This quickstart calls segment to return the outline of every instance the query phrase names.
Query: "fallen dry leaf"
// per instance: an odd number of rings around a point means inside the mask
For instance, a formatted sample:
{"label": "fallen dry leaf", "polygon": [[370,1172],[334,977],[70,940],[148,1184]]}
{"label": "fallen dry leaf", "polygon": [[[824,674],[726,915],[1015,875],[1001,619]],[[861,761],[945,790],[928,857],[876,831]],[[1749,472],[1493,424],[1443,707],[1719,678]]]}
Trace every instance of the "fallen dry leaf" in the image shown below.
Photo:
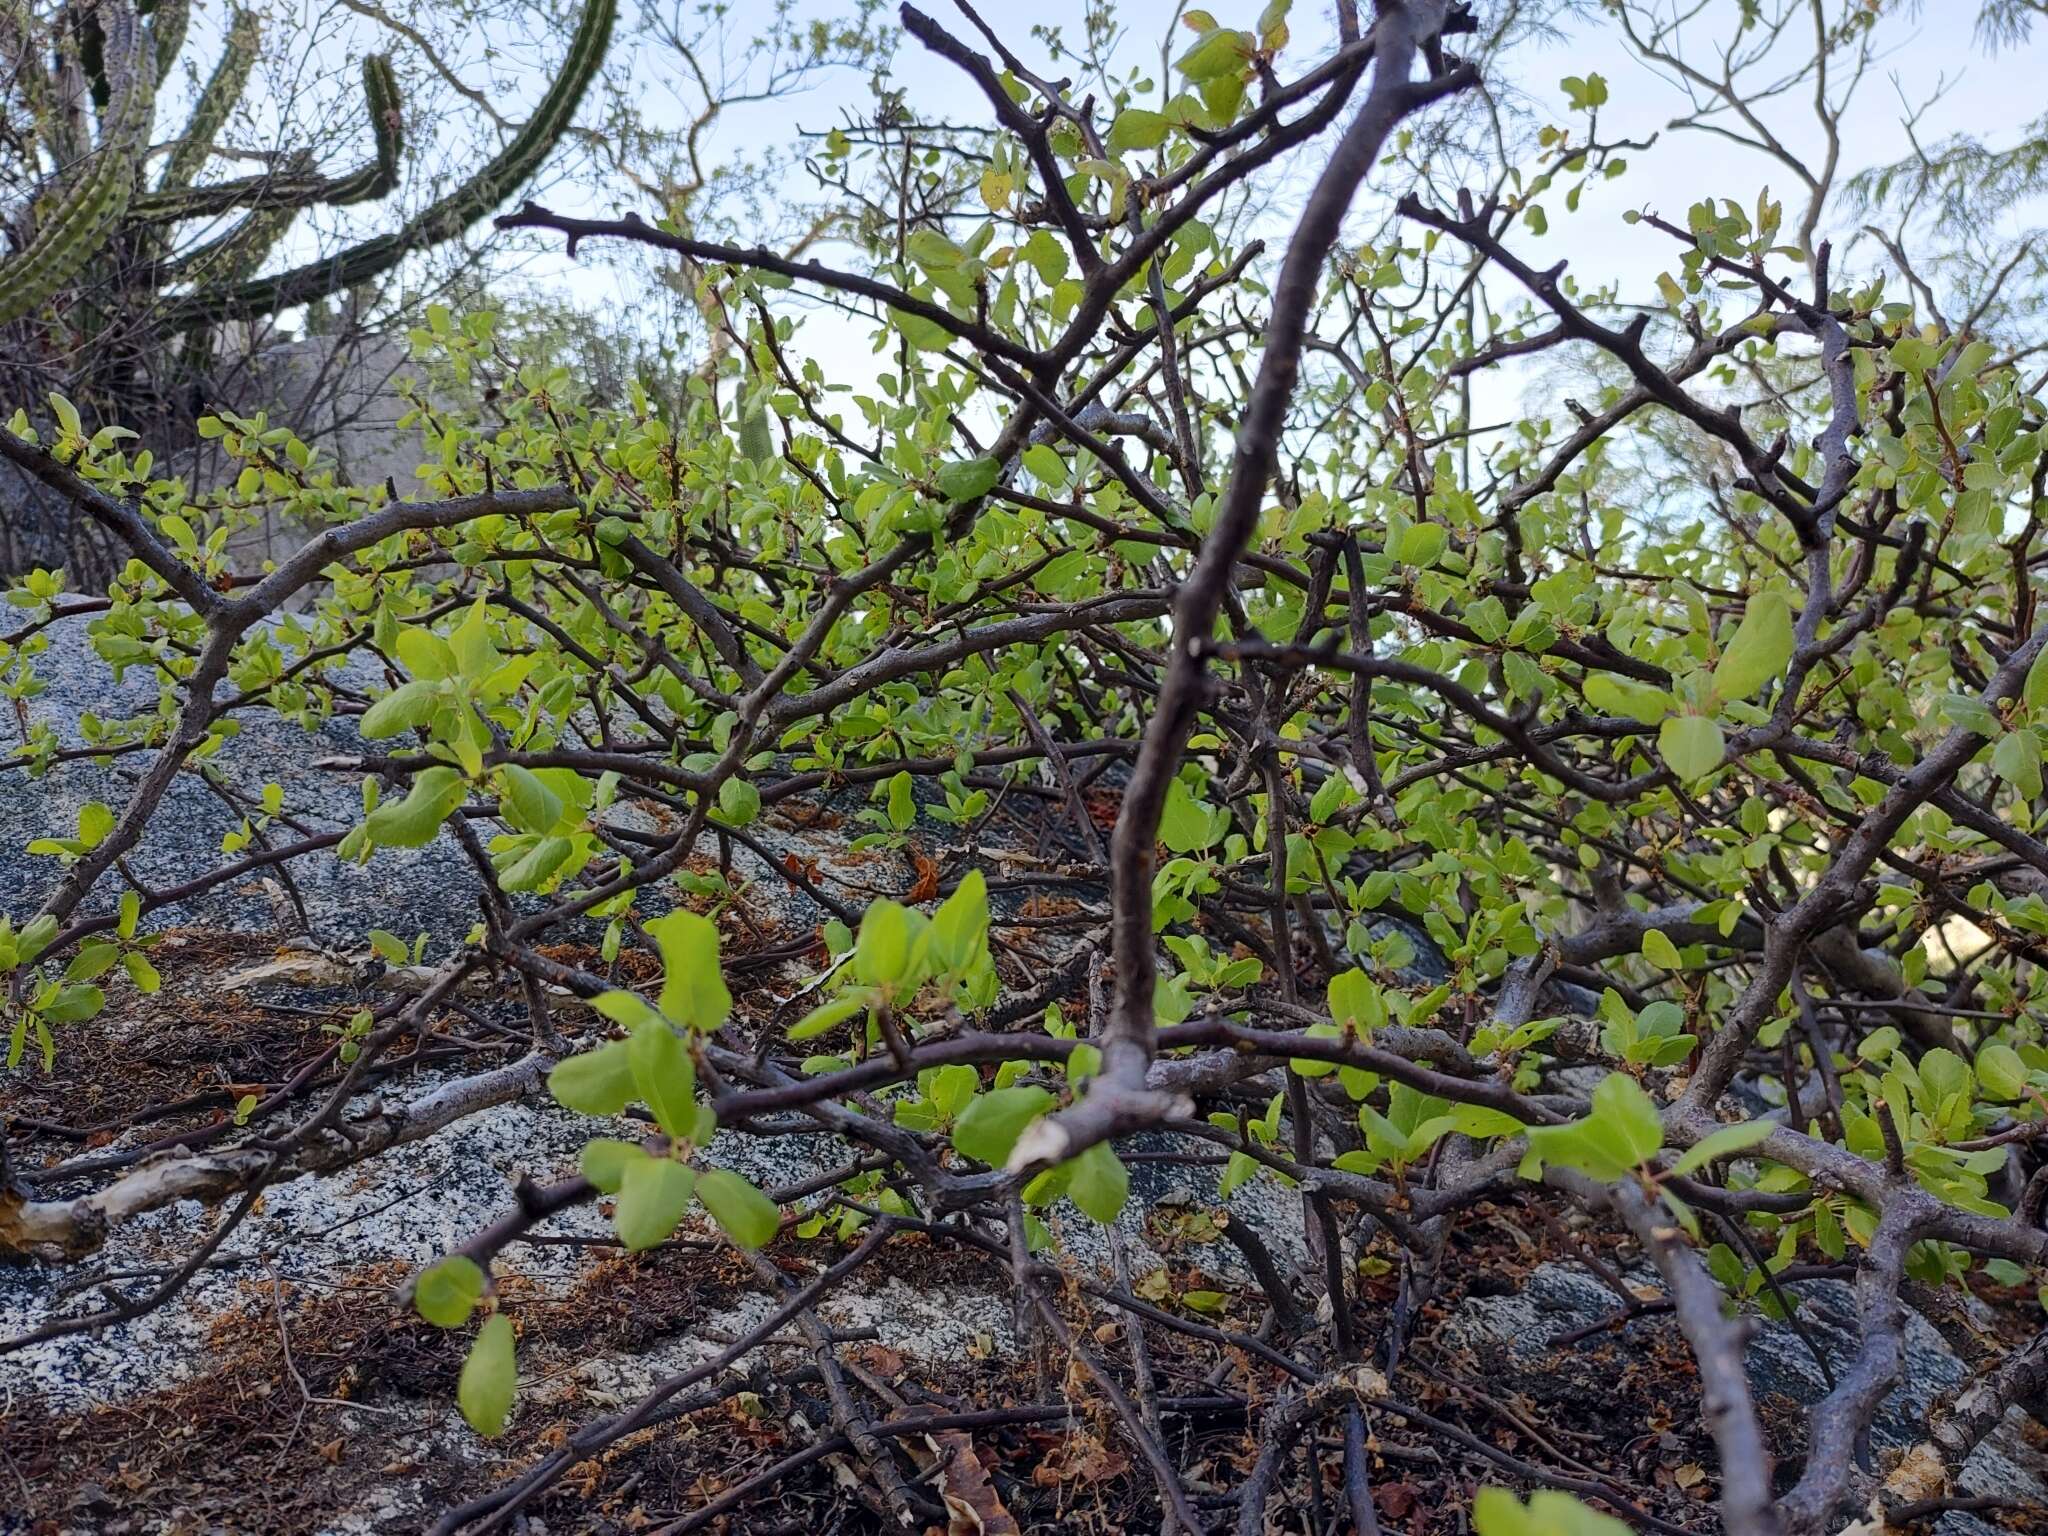
{"label": "fallen dry leaf", "polygon": [[905,1368],[905,1360],[900,1352],[880,1344],[869,1344],[856,1352],[856,1356],[870,1371],[887,1380],[892,1380],[900,1376]]}
{"label": "fallen dry leaf", "polygon": [[1378,1483],[1373,1488],[1374,1499],[1381,1513],[1394,1520],[1403,1519],[1417,1504],[1419,1495],[1415,1487],[1407,1481]]}
{"label": "fallen dry leaf", "polygon": [[939,1492],[949,1515],[947,1536],[1021,1536],[1019,1525],[1002,1502],[967,1433],[955,1430],[925,1437],[933,1453],[944,1461]]}
{"label": "fallen dry leaf", "polygon": [[1068,1481],[1099,1482],[1119,1476],[1129,1469],[1129,1460],[1084,1431],[1075,1431],[1066,1436],[1056,1450],[1042,1460],[1032,1471],[1032,1481],[1039,1487],[1052,1487]]}

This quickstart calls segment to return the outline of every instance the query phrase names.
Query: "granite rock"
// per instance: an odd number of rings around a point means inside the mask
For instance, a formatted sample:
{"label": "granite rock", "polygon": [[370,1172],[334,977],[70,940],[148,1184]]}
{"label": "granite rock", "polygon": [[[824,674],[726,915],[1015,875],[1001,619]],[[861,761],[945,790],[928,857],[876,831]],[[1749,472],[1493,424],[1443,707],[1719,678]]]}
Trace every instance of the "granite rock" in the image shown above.
{"label": "granite rock", "polygon": [[[1468,1349],[1497,1382],[1535,1402],[1593,1407],[1613,1384],[1606,1360],[1606,1335],[1560,1346],[1556,1341],[1603,1323],[1617,1312],[1617,1297],[1594,1274],[1578,1265],[1542,1262],[1509,1294],[1467,1297],[1448,1321],[1441,1338]],[[1837,1373],[1850,1361],[1861,1335],[1851,1286],[1825,1278],[1791,1285],[1806,1338],[1789,1323],[1758,1317],[1745,1361],[1753,1395],[1767,1423],[1794,1421],[1829,1390],[1815,1347]],[[1900,1382],[1881,1405],[1869,1434],[1874,1453],[1904,1449],[1922,1440],[1928,1409],[1962,1383],[1967,1368],[1927,1320],[1908,1308]],[[2028,1441],[2024,1414],[2016,1407],[1971,1456],[1959,1480],[1962,1493],[2025,1501],[2048,1508],[2048,1459]],[[1939,1536],[1999,1536],[1997,1528],[1972,1513],[1951,1513],[1934,1527]],[[1626,1346],[1640,1350],[1653,1330],[1677,1331],[1667,1314],[1637,1319],[1618,1334]],[[1655,1275],[1647,1270],[1625,1276],[1630,1283],[1658,1289]]]}

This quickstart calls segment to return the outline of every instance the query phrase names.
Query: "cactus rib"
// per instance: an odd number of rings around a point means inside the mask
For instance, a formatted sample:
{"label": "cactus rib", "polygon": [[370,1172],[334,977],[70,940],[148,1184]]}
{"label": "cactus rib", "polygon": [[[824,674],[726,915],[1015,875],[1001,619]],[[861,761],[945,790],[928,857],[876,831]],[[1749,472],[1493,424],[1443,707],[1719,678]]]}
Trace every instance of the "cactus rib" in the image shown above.
{"label": "cactus rib", "polygon": [[[158,182],[157,193],[173,192],[188,187],[212,156],[218,134],[241,97],[255,62],[261,39],[261,20],[250,10],[237,10],[232,18],[224,51],[201,91],[184,130],[175,145]],[[138,199],[138,214],[147,199]]]}
{"label": "cactus rib", "polygon": [[92,148],[85,109],[87,82],[80,64],[74,32],[68,25],[73,12],[67,7],[58,20],[49,26],[47,40],[49,51],[50,110],[43,134],[60,171],[84,160]]}
{"label": "cactus rib", "polygon": [[155,77],[159,83],[167,78],[185,42],[190,18],[190,0],[158,0],[153,6],[137,5],[138,13],[147,13],[154,47]]}
{"label": "cactus rib", "polygon": [[337,205],[381,199],[396,187],[403,144],[402,96],[388,55],[368,55],[363,61],[363,82],[365,101],[376,149],[372,161],[348,177],[338,178],[325,201]]}

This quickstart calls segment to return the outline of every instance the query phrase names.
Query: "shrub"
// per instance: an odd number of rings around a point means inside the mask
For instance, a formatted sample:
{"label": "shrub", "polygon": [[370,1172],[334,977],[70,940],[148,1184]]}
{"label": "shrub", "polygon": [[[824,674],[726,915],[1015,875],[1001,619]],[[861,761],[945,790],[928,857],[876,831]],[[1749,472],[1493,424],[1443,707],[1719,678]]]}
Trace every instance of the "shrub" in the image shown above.
{"label": "shrub", "polygon": [[[134,557],[105,598],[67,599],[49,572],[19,590],[14,687],[55,614],[90,612],[101,657],[160,678],[161,706],[101,739],[148,762],[129,804],[51,831],[54,888],[4,945],[15,1034],[59,1051],[158,903],[121,869],[173,778],[253,708],[317,718],[348,705],[328,675],[346,653],[375,657],[391,684],[362,708],[364,814],[333,850],[347,860],[451,838],[484,892],[471,938],[365,1025],[343,1084],[206,1169],[210,1195],[374,1155],[401,1130],[331,1131],[363,1065],[487,971],[527,987],[532,1050],[433,1096],[448,1119],[535,1087],[603,1119],[640,1105],[642,1140],[594,1137],[581,1169],[420,1275],[413,1300],[432,1323],[480,1328],[459,1392],[486,1434],[515,1411],[515,1336],[492,1267],[506,1243],[565,1206],[611,1196],[616,1237],[635,1251],[665,1242],[695,1210],[744,1250],[829,1229],[847,1250],[718,1360],[730,1361],[908,1232],[995,1256],[1042,1327],[1102,1386],[1175,1519],[1202,1529],[1150,1399],[1134,1403],[1061,1311],[1038,1259],[1053,1201],[1111,1223],[1127,1203],[1132,1138],[1166,1130],[1228,1151],[1224,1191],[1273,1178],[1301,1188],[1324,1265],[1318,1313],[1274,1279],[1270,1341],[1094,1286],[1098,1302],[1253,1356],[1277,1372],[1238,1520],[1253,1531],[1292,1445],[1325,1412],[1434,1422],[1373,1369],[1343,1235],[1369,1216],[1403,1254],[1418,1312],[1449,1221],[1515,1189],[1621,1224],[1655,1268],[1698,1363],[1729,1532],[1820,1531],[1873,1488],[1851,1453],[1898,1369],[1903,1292],[2040,1268],[2039,1175],[2009,1168],[2042,1121],[2048,1061],[2031,1008],[2048,854],[2036,835],[2048,674],[2031,583],[2044,411],[2010,357],[1833,268],[1827,248],[1787,248],[1777,205],[1702,201],[1672,222],[1663,305],[1623,325],[1522,253],[1517,199],[1404,195],[1398,225],[1363,249],[1340,240],[1359,183],[1404,174],[1388,149],[1479,78],[1444,51],[1469,20],[1412,0],[1283,85],[1284,4],[1241,31],[1198,14],[1163,108],[1087,102],[905,9],[909,32],[976,82],[1005,132],[987,150],[972,233],[919,223],[869,272],[713,244],[668,227],[523,210],[501,224],[672,252],[704,267],[749,367],[729,408],[700,383],[680,413],[591,407],[543,363],[501,355],[487,313],[431,316],[421,351],[493,388],[494,420],[421,419],[437,500],[342,485],[283,427],[225,416],[203,425],[243,467],[235,485],[196,500],[114,431],[16,426],[0,450],[118,533]],[[716,886],[677,889],[693,855],[818,782],[872,786],[871,838],[899,843],[941,813],[970,828],[1029,764],[1087,842],[1107,904],[1101,985],[1008,973],[991,944],[990,881],[968,860],[821,928],[817,996],[752,1039],[735,1030]],[[1803,1253],[1857,1271],[1865,1331],[1853,1369],[1816,1410],[1804,1470],[1781,1497],[1743,1370],[1737,1304],[1783,1305],[1774,1272]],[[1620,380],[1565,420],[1536,415],[1468,462],[1460,380],[1515,356],[1594,352]],[[800,1111],[875,1160],[789,1212],[710,1156],[711,1133],[768,1134]],[[873,392],[845,397],[791,351],[793,283],[874,306],[885,366]],[[1214,214],[1289,149],[1315,143],[1318,167],[1268,285]],[[191,1189],[151,1163],[84,1197],[20,1202],[11,1244],[87,1247],[106,1222]],[[700,1367],[552,1451],[464,1518],[504,1516],[712,1371]],[[1731,474],[1705,499],[1643,510],[1628,461],[1677,425]],[[2037,1373],[2019,1356],[1935,1416],[1929,1454],[1951,1470]],[[226,567],[222,530],[256,506],[324,524],[308,548],[260,576]],[[542,948],[578,921],[659,955],[660,985],[634,989]],[[1489,1493],[1483,1531],[1612,1529],[1573,1500]],[[1474,332],[1444,262],[1514,281],[1530,301]],[[602,1044],[565,1056],[546,989],[583,999],[610,1027]],[[1074,768],[1103,756],[1126,762],[1105,847]],[[314,838],[225,862],[216,880],[333,848]],[[1724,403],[1743,369],[1771,380],[1767,423]],[[1391,914],[1428,937],[1444,974],[1420,980]],[[1542,173],[1579,174],[1593,152],[1569,146]],[[1553,1071],[1598,1068],[1588,1093]]]}

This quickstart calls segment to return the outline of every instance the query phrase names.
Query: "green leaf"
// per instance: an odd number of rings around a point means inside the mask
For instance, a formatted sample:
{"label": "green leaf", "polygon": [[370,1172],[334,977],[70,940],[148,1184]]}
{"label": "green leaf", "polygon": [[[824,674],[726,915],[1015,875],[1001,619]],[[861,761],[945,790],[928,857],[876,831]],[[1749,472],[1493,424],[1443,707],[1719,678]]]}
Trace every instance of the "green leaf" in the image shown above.
{"label": "green leaf", "polygon": [[1938,360],[1942,349],[1917,335],[1908,334],[1892,346],[1888,359],[1900,370],[1917,375],[1932,367]]}
{"label": "green leaf", "polygon": [[762,798],[758,789],[748,781],[736,777],[727,779],[719,788],[719,802],[721,819],[731,826],[746,827],[757,819],[762,809]]}
{"label": "green leaf", "polygon": [[1105,1224],[1113,1223],[1122,1211],[1129,1194],[1129,1171],[1106,1142],[1098,1142],[1072,1161],[1067,1195],[1092,1219]]}
{"label": "green leaf", "polygon": [[617,1194],[622,1187],[626,1171],[636,1162],[647,1159],[649,1155],[638,1143],[615,1138],[594,1138],[584,1146],[579,1159],[580,1170],[584,1178],[601,1191],[610,1194]]}
{"label": "green leaf", "polygon": [[1937,1047],[1924,1053],[1917,1064],[1923,1107],[1931,1116],[1940,1114],[1949,1102],[1960,1097],[1966,1101],[1974,1097],[1975,1078],[1968,1064],[1955,1052],[1943,1047]]}
{"label": "green leaf", "polygon": [[887,794],[887,816],[890,826],[898,832],[907,831],[915,823],[916,815],[912,776],[906,771],[900,771],[890,779]]}
{"label": "green leaf", "polygon": [[661,1016],[656,1009],[636,994],[620,989],[599,994],[590,1000],[590,1006],[603,1016],[629,1029],[637,1028],[646,1020],[658,1020]]}
{"label": "green leaf", "polygon": [[2044,648],[2029,668],[2023,685],[2022,698],[2030,710],[2041,710],[2048,707],[2048,648]]}
{"label": "green leaf", "polygon": [[450,638],[450,649],[455,657],[457,670],[462,677],[472,682],[480,681],[499,666],[501,658],[490,638],[487,599],[479,594]]}
{"label": "green leaf", "polygon": [[1427,568],[1434,565],[1448,546],[1448,532],[1441,524],[1421,522],[1411,524],[1401,532],[1395,542],[1392,552],[1395,558],[1405,564],[1419,568]]}
{"label": "green leaf", "polygon": [[867,985],[881,988],[895,996],[908,995],[922,978],[919,962],[918,930],[921,919],[900,904],[885,898],[872,902],[863,916],[854,952],[854,968],[857,979]]}
{"label": "green leaf", "polygon": [[664,982],[658,1005],[667,1018],[694,1030],[708,1033],[720,1027],[731,1012],[732,1000],[720,967],[720,939],[715,925],[700,915],[680,908],[644,926],[661,951],[664,964]]}
{"label": "green leaf", "polygon": [[980,868],[969,869],[951,896],[938,908],[931,921],[931,953],[937,966],[948,972],[964,971],[981,953],[987,933],[989,918],[985,878]]}
{"label": "green leaf", "polygon": [[660,1128],[674,1140],[689,1136],[696,1119],[694,1066],[689,1051],[665,1019],[654,1018],[641,1023],[626,1042],[637,1097],[646,1103]]}
{"label": "green leaf", "polygon": [[1672,697],[1663,690],[1598,673],[1588,677],[1582,687],[1588,702],[1605,714],[1651,723],[1663,719],[1672,709]]}
{"label": "green leaf", "polygon": [[935,478],[941,494],[952,503],[963,503],[984,495],[998,483],[1001,467],[1000,462],[990,456],[971,460],[947,462],[940,467]]}
{"label": "green leaf", "polygon": [[1067,476],[1066,465],[1057,450],[1049,444],[1039,443],[1025,449],[1021,457],[1022,466],[1044,487],[1055,488],[1065,484]]}
{"label": "green leaf", "polygon": [[506,765],[500,769],[501,810],[510,812],[507,818],[518,830],[533,834],[546,834],[553,830],[562,817],[563,800],[531,770],[519,765]]}
{"label": "green leaf", "polygon": [[1591,1113],[1584,1119],[1564,1125],[1535,1127],[1528,1132],[1529,1148],[1545,1162],[1576,1168],[1600,1180],[1613,1182],[1649,1161],[1662,1146],[1662,1125],[1657,1109],[1643,1089],[1623,1073],[1610,1073],[1594,1091]]}
{"label": "green leaf", "polygon": [[1159,826],[1159,838],[1171,852],[1186,854],[1210,848],[1222,834],[1223,818],[1205,803],[1197,800],[1185,782],[1177,778],[1170,783]]}
{"label": "green leaf", "polygon": [[1207,32],[1175,62],[1178,70],[1192,81],[1202,82],[1238,72],[1244,68],[1255,46],[1255,41],[1248,33],[1218,28]]}
{"label": "green leaf", "polygon": [[1499,1487],[1482,1488],[1473,1502],[1473,1523],[1478,1536],[1631,1536],[1627,1524],[1587,1506],[1571,1495],[1556,1490],[1539,1490],[1532,1494],[1525,1508],[1512,1491]]}
{"label": "green leaf", "polygon": [[1602,75],[1595,73],[1583,78],[1575,76],[1568,77],[1562,82],[1574,110],[1586,110],[1605,105],[1609,98],[1608,84]]}
{"label": "green leaf", "polygon": [[387,738],[428,723],[443,701],[439,685],[430,680],[414,679],[375,701],[358,721],[358,731],[364,738],[373,740]]}
{"label": "green leaf", "polygon": [[77,817],[77,839],[88,850],[98,847],[115,828],[115,816],[111,808],[95,799],[82,806]]}
{"label": "green leaf", "polygon": [[1653,964],[1664,970],[1675,971],[1683,968],[1680,952],[1670,938],[1659,929],[1650,929],[1642,936],[1641,954]]}
{"label": "green leaf", "polygon": [[414,677],[431,681],[441,681],[457,675],[459,668],[454,652],[445,640],[430,631],[414,627],[404,627],[398,635],[397,648],[400,661]]}
{"label": "green leaf", "polygon": [[98,986],[73,984],[60,987],[51,996],[48,1001],[38,1004],[35,1010],[46,1021],[59,1023],[74,1023],[83,1022],[96,1016],[104,1006],[106,996]]}
{"label": "green leaf", "polygon": [[1453,1127],[1459,1134],[1478,1139],[1524,1134],[1526,1127],[1521,1122],[1505,1112],[1483,1106],[1462,1104],[1454,1106],[1452,1113]]}
{"label": "green leaf", "polygon": [[1729,1156],[1761,1143],[1777,1128],[1768,1122],[1747,1122],[1720,1128],[1697,1142],[1670,1166],[1672,1175],[1684,1176],[1717,1159]]}
{"label": "green leaf", "polygon": [[94,980],[103,975],[116,963],[120,952],[116,944],[108,942],[86,944],[75,954],[63,973],[63,981],[70,982]]}
{"label": "green leaf", "polygon": [[[1339,1063],[1314,1057],[1290,1057],[1289,1069],[1297,1075],[1305,1078],[1314,1079],[1330,1075],[1338,1070]],[[1317,1023],[1308,1026],[1302,1033],[1309,1038],[1337,1040],[1342,1038],[1343,1031],[1336,1023]]]}
{"label": "green leaf", "polygon": [[913,261],[933,272],[948,271],[960,267],[967,258],[962,248],[935,228],[927,226],[912,231],[906,240],[906,251]]}
{"label": "green leaf", "polygon": [[1361,969],[1355,967],[1332,976],[1327,989],[1327,1002],[1332,1018],[1338,1025],[1368,1034],[1385,1024],[1387,1016],[1385,999],[1378,985]]}
{"label": "green leaf", "polygon": [[[971,1100],[979,1086],[979,1073],[975,1067],[965,1064],[951,1064],[930,1073],[929,1099],[940,1115],[949,1121],[957,1117]],[[925,1075],[920,1073],[920,1082],[925,1081]]]}
{"label": "green leaf", "polygon": [[538,840],[521,856],[502,869],[498,881],[501,888],[508,891],[530,891],[540,889],[548,880],[573,854],[576,846],[570,839],[558,836],[547,836]]}
{"label": "green leaf", "polygon": [[489,1438],[502,1432],[509,1418],[514,1400],[517,1379],[515,1333],[510,1320],[504,1313],[494,1313],[483,1325],[460,1373],[457,1396],[462,1415],[476,1432]]}
{"label": "green leaf", "polygon": [[2028,1073],[2025,1063],[2017,1051],[2002,1042],[1992,1041],[1980,1046],[1975,1058],[1975,1069],[1979,1081],[1993,1097],[2003,1100],[2015,1100],[2023,1097],[2028,1085]]}
{"label": "green leaf", "polygon": [[1151,150],[1164,141],[1170,126],[1168,119],[1160,113],[1133,107],[1121,111],[1112,123],[1106,146],[1111,155],[1136,150]]}
{"label": "green leaf", "polygon": [[1991,763],[1994,773],[2011,785],[2025,799],[2032,800],[2041,796],[2043,787],[2042,756],[2039,740],[2033,729],[2021,725],[1998,738],[1993,750]]}
{"label": "green leaf", "polygon": [[1696,1037],[1689,1035],[1681,1035],[1656,1041],[1649,1049],[1649,1065],[1661,1068],[1673,1067],[1683,1061],[1691,1054],[1697,1043]]}
{"label": "green leaf", "polygon": [[846,993],[813,1009],[789,1029],[789,1038],[794,1041],[806,1040],[824,1034],[869,1006],[870,998],[867,994],[857,991]]}
{"label": "green leaf", "polygon": [[699,1175],[696,1195],[718,1224],[735,1243],[750,1249],[762,1247],[774,1238],[780,1226],[780,1209],[763,1193],[741,1176],[724,1169],[710,1169]]}
{"label": "green leaf", "polygon": [[2003,729],[1999,715],[1980,698],[1969,694],[1950,692],[1940,697],[1941,711],[1949,723],[1989,739],[1999,736]]}
{"label": "green leaf", "polygon": [[640,1161],[624,1160],[613,1220],[616,1235],[629,1251],[641,1252],[669,1239],[687,1209],[696,1180],[690,1168],[667,1157],[645,1156]]}
{"label": "green leaf", "polygon": [[[1251,1181],[1259,1173],[1260,1166],[1256,1160],[1241,1151],[1233,1151],[1229,1155],[1224,1172],[1218,1180],[1218,1199],[1228,1200],[1235,1191]],[[1352,1152],[1338,1155],[1336,1166],[1347,1171],[1377,1171],[1373,1170],[1352,1170],[1345,1167],[1345,1158],[1364,1157],[1361,1153]]]}
{"label": "green leaf", "polygon": [[962,1154],[999,1169],[1004,1166],[1025,1127],[1050,1109],[1056,1100],[1043,1086],[1019,1085],[990,1091],[976,1097],[959,1116],[952,1133],[953,1147]]}
{"label": "green leaf", "polygon": [[1658,733],[1659,750],[1668,766],[1682,781],[1691,782],[1703,777],[1719,766],[1725,750],[1724,737],[1718,724],[1710,718],[1697,715],[1677,715],[1666,720]]}
{"label": "green leaf", "polygon": [[122,955],[122,965],[137,989],[145,995],[154,994],[160,990],[161,978],[155,967],[141,952],[131,950]]}
{"label": "green leaf", "polygon": [[1070,265],[1067,251],[1057,237],[1047,230],[1039,229],[1034,231],[1023,247],[1023,255],[1044,284],[1049,288],[1057,284],[1065,277]]}
{"label": "green leaf", "polygon": [[437,764],[422,770],[415,778],[404,800],[381,805],[366,818],[365,831],[373,845],[414,848],[425,846],[435,840],[444,821],[462,802],[468,790],[460,774],[452,767]]}
{"label": "green leaf", "polygon": [[476,1262],[464,1255],[450,1255],[420,1273],[414,1285],[414,1306],[423,1319],[439,1327],[452,1328],[464,1325],[485,1292],[486,1280],[484,1272]]}
{"label": "green leaf", "polygon": [[566,1108],[581,1113],[606,1117],[619,1115],[635,1095],[635,1078],[626,1043],[613,1041],[591,1051],[572,1056],[558,1063],[548,1075],[548,1087],[553,1097]]}
{"label": "green leaf", "polygon": [[1713,673],[1713,691],[1724,703],[1746,699],[1783,674],[1793,654],[1795,638],[1788,600],[1783,592],[1773,589],[1758,594],[1749,601],[1743,617]]}
{"label": "green leaf", "polygon": [[952,342],[952,333],[933,319],[911,313],[905,309],[890,309],[888,322],[904,340],[922,352],[944,352]]}

